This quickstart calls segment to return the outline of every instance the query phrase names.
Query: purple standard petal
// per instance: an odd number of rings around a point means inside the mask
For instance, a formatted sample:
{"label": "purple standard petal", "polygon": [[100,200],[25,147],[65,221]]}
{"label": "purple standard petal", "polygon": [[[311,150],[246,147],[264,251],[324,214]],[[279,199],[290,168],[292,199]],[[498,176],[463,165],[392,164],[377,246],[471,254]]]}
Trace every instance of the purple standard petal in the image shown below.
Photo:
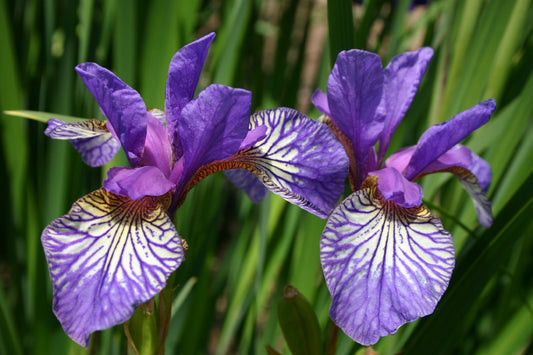
{"label": "purple standard petal", "polygon": [[377,187],[383,197],[389,201],[393,201],[398,205],[405,208],[417,207],[421,205],[423,196],[421,186],[406,179],[394,168],[384,168],[379,170],[370,172],[369,175],[378,176]]}
{"label": "purple standard petal", "polygon": [[328,102],[332,121],[352,142],[357,168],[356,175],[357,187],[361,184],[366,176],[366,168],[369,150],[377,141],[383,129],[384,116],[376,112],[381,99],[383,87],[383,71],[380,59],[377,54],[359,50],[342,51],[338,57],[328,80],[327,89]]}
{"label": "purple standard petal", "polygon": [[398,206],[393,202],[384,200],[374,188],[365,188],[352,194],[335,209],[328,220],[321,238],[321,262],[326,282],[332,297],[330,317],[346,334],[359,343],[369,345],[376,343],[380,337],[395,333],[401,325],[433,312],[437,304],[448,285],[454,265],[454,249],[451,236],[442,226],[441,222],[424,207],[405,209]]}
{"label": "purple standard petal", "polygon": [[232,170],[228,170],[224,172],[227,178],[239,189],[244,190],[252,202],[259,203],[263,200],[266,195],[268,191],[258,177],[252,173],[246,170],[242,169],[234,169]]}
{"label": "purple standard petal", "polygon": [[200,166],[219,160],[223,160],[235,154],[248,133],[250,119],[251,93],[245,90],[231,88],[226,86],[213,84],[200,93],[198,97],[187,104],[182,111],[182,116],[178,123],[178,135],[183,148],[183,154],[184,162],[181,183],[186,184]]}
{"label": "purple standard petal", "polygon": [[203,37],[183,47],[175,54],[170,63],[166,88],[165,109],[168,129],[170,133],[175,154],[179,158],[182,154],[181,142],[178,138],[178,122],[181,116],[181,112],[187,103],[193,99],[201,71],[210,46],[215,36],[214,32]]}
{"label": "purple standard petal", "polygon": [[165,176],[169,176],[172,169],[173,159],[172,149],[169,140],[168,132],[165,126],[155,117],[151,113],[147,113],[147,119],[148,125],[144,150],[141,162],[143,166],[156,166]]}
{"label": "purple standard petal", "polygon": [[412,181],[427,166],[466,137],[475,130],[483,125],[488,121],[496,106],[495,102],[492,98],[476,105],[469,109],[460,113],[450,120],[439,124],[434,125],[424,132],[417,144],[416,148],[410,161],[405,170],[404,175],[407,179]]}
{"label": "purple standard petal", "polygon": [[121,196],[127,196],[132,199],[136,200],[146,196],[161,196],[168,192],[174,185],[157,167],[151,166],[143,166],[145,167],[133,168],[116,167],[109,169],[107,173],[108,177],[104,181],[103,186],[108,191]]}
{"label": "purple standard petal", "polygon": [[105,329],[125,321],[132,315],[135,307],[153,298],[164,286],[169,275],[177,269],[183,259],[183,252],[180,239],[171,221],[156,198],[148,197],[135,201],[109,193],[102,188],[75,201],[68,214],[52,221],[44,230],[41,237],[53,285],[54,302],[53,309],[65,332],[75,341],[83,346],[88,347],[90,334],[95,331]]}
{"label": "purple standard petal", "polygon": [[48,120],[48,126],[44,134],[54,139],[69,140],[71,143],[80,154],[84,162],[92,167],[101,166],[110,161],[116,154],[120,148],[120,144],[106,128],[106,122],[94,119],[72,123],[67,123],[54,119]]}
{"label": "purple standard petal", "polygon": [[331,113],[329,107],[327,95],[324,93],[319,89],[317,89],[312,96],[312,102],[318,110],[324,114],[325,115],[331,118]]}
{"label": "purple standard petal", "polygon": [[99,105],[103,113],[107,118],[113,129],[120,141],[132,166],[137,167],[140,162],[146,137],[147,117],[146,107],[139,93],[120,80],[117,76],[108,70],[99,66],[95,63],[83,63],[76,66],[76,70]]}
{"label": "purple standard petal", "polygon": [[251,171],[256,174],[267,188],[287,200],[318,216],[325,218],[333,208],[344,190],[344,183],[348,169],[348,159],[341,144],[336,140],[325,124],[313,120],[295,110],[286,108],[279,108],[261,111],[252,115],[252,128],[263,125],[267,127],[266,137],[247,150],[240,151],[233,159],[244,164]]}
{"label": "purple standard petal", "polygon": [[433,49],[425,47],[413,52],[407,52],[394,57],[384,71],[383,95],[378,109],[385,117],[384,131],[381,134],[378,158],[379,164],[383,159],[391,138],[396,128],[405,115],[415,95],[429,63],[433,55]]}

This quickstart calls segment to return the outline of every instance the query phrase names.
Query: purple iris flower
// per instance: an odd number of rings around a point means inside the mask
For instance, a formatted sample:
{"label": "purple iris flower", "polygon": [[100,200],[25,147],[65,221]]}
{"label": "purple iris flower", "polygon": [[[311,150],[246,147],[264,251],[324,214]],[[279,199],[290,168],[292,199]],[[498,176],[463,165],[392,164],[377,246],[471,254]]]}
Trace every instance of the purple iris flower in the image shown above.
{"label": "purple iris flower", "polygon": [[[489,164],[459,142],[488,121],[495,108],[494,99],[484,101],[457,115],[450,120],[430,127],[420,138],[417,145],[400,150],[383,161],[393,133],[408,109],[433,54],[431,48],[423,48],[417,51],[397,55],[384,70],[378,55],[360,50],[343,51],[339,55],[327,82],[327,95],[318,89],[313,96],[313,102],[326,116],[325,120],[344,147],[350,160],[349,180],[353,191],[330,215],[321,238],[321,261],[326,282],[332,297],[330,317],[351,338],[364,345],[374,344],[383,336],[395,333],[401,325],[433,312],[448,285],[454,265],[454,248],[451,235],[443,227],[441,221],[422,204],[422,188],[413,181],[427,174],[438,172],[450,172],[459,178],[473,200],[480,224],[487,227],[492,223],[491,206],[486,194],[491,178]],[[379,141],[377,152],[374,147]]]}
{"label": "purple iris flower", "polygon": [[[218,85],[211,85],[194,97],[199,76],[214,34],[210,34],[185,46],[171,60],[166,89],[165,111],[147,110],[141,96],[111,72],[91,62],[77,65],[76,70],[96,100],[107,121],[89,120],[72,124],[51,119],[45,133],[53,138],[69,140],[89,165],[98,166],[108,162],[122,145],[131,166],[111,168],[101,188],[77,200],[66,215],[52,221],[44,230],[41,237],[53,285],[53,309],[65,331],[73,340],[87,348],[91,333],[127,321],[136,306],[149,300],[162,290],[169,275],[177,269],[184,257],[182,242],[171,219],[191,188],[209,174],[228,169],[243,169],[256,175],[267,188],[310,212],[326,218],[342,193],[348,168],[348,160],[340,144],[324,124],[312,120],[291,109],[264,110],[250,116],[251,95],[249,91]],[[316,158],[316,152],[330,153],[330,161]]]}

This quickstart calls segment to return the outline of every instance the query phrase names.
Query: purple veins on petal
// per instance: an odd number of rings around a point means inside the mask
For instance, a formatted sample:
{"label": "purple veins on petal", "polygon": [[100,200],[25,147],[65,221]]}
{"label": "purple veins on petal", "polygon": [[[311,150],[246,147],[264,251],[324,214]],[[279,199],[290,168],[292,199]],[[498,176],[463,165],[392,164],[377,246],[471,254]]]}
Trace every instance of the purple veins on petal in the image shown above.
{"label": "purple veins on petal", "polygon": [[120,148],[120,144],[106,128],[106,121],[102,121],[94,119],[72,123],[66,123],[62,121],[54,119],[50,119],[45,133],[49,137],[54,139],[69,140],[82,157],[83,161],[90,166],[94,167],[103,165],[110,161],[116,154]]}
{"label": "purple veins on petal", "polygon": [[348,169],[348,159],[341,145],[334,137],[325,124],[315,121],[292,109],[283,108],[264,110],[254,114],[251,119],[252,129],[261,126],[267,126],[266,136],[248,149],[239,152],[235,159],[252,166],[251,170],[269,190],[310,212],[324,218],[328,215],[342,193]]}
{"label": "purple veins on petal", "polygon": [[333,211],[324,229],[321,240],[321,262],[326,282],[333,299],[329,316],[351,338],[364,345],[374,344],[383,336],[395,333],[401,325],[433,312],[437,304],[448,285],[454,265],[454,250],[451,236],[442,226],[441,222],[424,207],[406,209],[382,198],[374,188],[365,188],[352,194]]}
{"label": "purple veins on petal", "polygon": [[131,316],[136,306],[147,301],[156,295],[165,285],[167,278],[180,264],[183,259],[183,252],[180,239],[171,221],[156,197],[146,197],[140,200],[132,200],[109,193],[102,188],[83,197],[74,203],[68,214],[52,221],[44,230],[41,237],[53,285],[53,310],[66,333],[75,341],[83,346],[88,347],[90,334],[95,331],[105,329],[125,321]]}

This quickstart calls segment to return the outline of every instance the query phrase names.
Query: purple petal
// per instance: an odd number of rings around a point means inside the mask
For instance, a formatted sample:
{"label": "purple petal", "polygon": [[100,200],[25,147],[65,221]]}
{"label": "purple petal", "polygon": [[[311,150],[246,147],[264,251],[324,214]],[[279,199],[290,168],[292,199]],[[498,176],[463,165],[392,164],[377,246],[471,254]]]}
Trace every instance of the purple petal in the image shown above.
{"label": "purple petal", "polygon": [[91,167],[102,166],[111,160],[116,154],[120,148],[120,144],[107,129],[105,121],[94,120],[90,120],[72,123],[67,123],[54,119],[50,119],[45,134],[51,138],[56,139],[69,140],[82,157],[83,161]]}
{"label": "purple petal", "polygon": [[375,189],[365,188],[352,194],[335,209],[328,220],[321,239],[321,261],[326,282],[332,297],[330,317],[346,334],[359,343],[369,345],[376,343],[380,337],[395,333],[401,325],[433,312],[437,304],[448,285],[454,265],[454,250],[451,236],[442,226],[441,222],[424,207],[409,209],[402,208],[375,195]]}
{"label": "purple petal", "polygon": [[425,47],[413,52],[407,52],[394,57],[385,70],[384,75],[383,96],[378,109],[384,114],[385,118],[384,129],[380,138],[380,144],[378,158],[379,163],[384,157],[394,131],[405,115],[417,91],[419,85],[430,61],[433,55],[433,49]]}
{"label": "purple petal", "polygon": [[256,174],[267,188],[287,200],[320,217],[325,218],[333,208],[344,190],[344,183],[348,169],[348,159],[341,144],[336,140],[326,125],[311,119],[293,109],[283,108],[279,108],[271,110],[264,110],[252,115],[252,128],[263,125],[267,127],[266,137],[247,150],[239,152],[234,159],[250,167],[251,171]]}
{"label": "purple petal", "polygon": [[379,170],[370,172],[369,175],[373,175],[378,176],[377,187],[383,197],[389,201],[393,201],[398,205],[405,208],[417,207],[421,205],[423,196],[421,186],[406,179],[394,168],[384,168]]}
{"label": "purple petal", "polygon": [[173,160],[172,151],[169,140],[168,132],[165,126],[156,118],[151,113],[147,113],[147,132],[144,150],[141,162],[143,166],[156,166],[165,176],[169,176],[172,169]]}
{"label": "purple petal", "polygon": [[357,168],[356,180],[358,187],[367,175],[365,169],[367,162],[369,149],[376,143],[383,129],[384,116],[376,112],[381,99],[383,87],[383,71],[379,55],[361,50],[342,51],[338,57],[328,80],[327,91],[328,102],[332,121],[351,141],[353,146]]}
{"label": "purple petal", "polygon": [[133,168],[116,167],[109,169],[107,173],[108,177],[103,181],[104,188],[108,191],[121,196],[126,196],[134,200],[147,196],[162,196],[175,186],[173,183],[167,179],[165,175],[156,167],[152,166],[143,166],[145,167]]}
{"label": "purple petal", "polygon": [[239,189],[244,190],[252,202],[259,203],[263,200],[266,195],[268,191],[258,177],[252,173],[246,170],[242,169],[234,169],[232,170],[228,170],[224,172],[227,178]]}
{"label": "purple petal", "polygon": [[319,89],[316,89],[312,97],[312,102],[319,111],[321,112],[325,115],[331,118],[331,113],[329,107],[327,95],[324,93]]}
{"label": "purple petal", "polygon": [[117,76],[108,70],[99,66],[95,63],[83,63],[76,66],[76,70],[99,105],[103,113],[107,118],[113,129],[120,141],[132,166],[138,166],[142,155],[146,134],[146,116],[147,114],[146,107],[139,93],[120,80]]}
{"label": "purple petal", "polygon": [[180,239],[171,221],[156,198],[148,197],[133,201],[127,198],[117,196],[101,189],[83,197],[74,203],[68,214],[52,221],[44,230],[41,237],[53,285],[54,302],[53,309],[65,332],[75,341],[83,346],[88,347],[90,334],[95,331],[105,329],[125,321],[130,318],[136,306],[150,300],[163,288],[170,273],[177,269],[183,259],[183,252]]}
{"label": "purple petal", "polygon": [[469,109],[457,115],[449,121],[434,125],[427,130],[420,138],[415,151],[408,165],[405,170],[404,175],[408,180],[413,180],[426,167],[466,137],[475,130],[486,123],[489,119],[495,108],[495,102],[492,98],[476,105]]}
{"label": "purple petal", "polygon": [[215,36],[214,32],[203,37],[183,47],[175,54],[170,63],[166,88],[165,109],[168,129],[171,135],[171,139],[177,158],[181,157],[182,153],[181,143],[178,137],[178,123],[181,116],[181,112],[187,103],[193,99],[201,71],[210,46]]}
{"label": "purple petal", "polygon": [[239,150],[247,149],[266,137],[267,127],[265,126],[258,126],[249,131],[239,147]]}
{"label": "purple petal", "polygon": [[184,151],[183,153],[184,163],[182,176],[180,181],[183,185],[189,180],[200,166],[218,160],[223,160],[236,153],[247,134],[250,120],[251,92],[245,90],[232,88],[221,85],[210,85],[195,99],[185,106],[182,112],[182,117],[178,122],[178,135]]}

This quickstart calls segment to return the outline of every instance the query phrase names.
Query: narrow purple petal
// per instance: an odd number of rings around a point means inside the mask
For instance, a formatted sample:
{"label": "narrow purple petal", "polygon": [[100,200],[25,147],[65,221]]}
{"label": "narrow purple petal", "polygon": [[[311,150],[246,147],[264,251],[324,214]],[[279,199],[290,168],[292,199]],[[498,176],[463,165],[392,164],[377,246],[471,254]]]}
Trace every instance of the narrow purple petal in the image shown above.
{"label": "narrow purple petal", "polygon": [[224,173],[229,180],[239,189],[244,190],[252,202],[256,203],[260,203],[265,197],[268,191],[261,181],[259,180],[257,176],[250,172],[246,170],[242,169],[235,169],[224,171]]}
{"label": "narrow purple petal", "polygon": [[213,84],[202,91],[199,96],[184,107],[181,118],[178,122],[178,135],[183,148],[183,154],[184,162],[181,183],[185,184],[194,174],[199,167],[217,160],[223,160],[235,154],[248,133],[250,119],[251,93],[245,90],[231,88],[226,86]]}
{"label": "narrow purple petal", "polygon": [[110,71],[94,63],[83,63],[76,66],[76,70],[99,105],[103,113],[107,118],[113,129],[120,141],[132,166],[138,166],[142,155],[146,134],[146,116],[147,114],[146,107],[139,93],[120,80],[117,76]]}
{"label": "narrow purple petal", "polygon": [[214,32],[203,37],[183,47],[175,54],[170,63],[166,88],[165,110],[167,123],[175,153],[178,159],[182,154],[181,143],[178,138],[178,122],[181,116],[181,112],[187,103],[193,99],[202,68],[210,46],[215,36]]}
{"label": "narrow purple petal", "polygon": [[109,169],[107,173],[108,177],[103,181],[104,188],[108,191],[121,196],[126,196],[134,200],[147,196],[161,196],[168,192],[174,185],[157,167],[151,166],[145,166],[137,168],[133,168],[117,167]]}
{"label": "narrow purple petal", "polygon": [[385,118],[384,129],[380,138],[380,144],[378,158],[379,163],[384,157],[394,131],[405,115],[415,95],[429,63],[433,55],[433,49],[426,47],[413,52],[404,53],[394,57],[385,69],[384,73],[383,96],[378,109],[384,114]]}
{"label": "narrow purple petal", "polygon": [[312,96],[312,102],[318,110],[324,114],[325,115],[331,118],[331,112],[329,108],[328,99],[326,94],[324,93],[319,89],[315,90],[315,91]]}
{"label": "narrow purple petal", "polygon": [[255,173],[267,188],[287,200],[320,217],[325,218],[336,204],[344,189],[344,183],[348,170],[348,159],[341,144],[336,140],[325,124],[315,121],[292,109],[283,108],[264,110],[252,115],[252,128],[263,125],[267,127],[266,137],[247,150],[239,152],[233,159],[253,168],[249,169]]}
{"label": "narrow purple petal", "polygon": [[450,120],[439,124],[434,125],[424,132],[417,143],[417,147],[408,165],[405,170],[404,175],[407,179],[412,180],[426,167],[478,128],[485,124],[488,121],[496,106],[495,102],[492,98],[476,105],[469,109],[460,113]]}
{"label": "narrow purple petal", "polygon": [[169,176],[172,169],[173,161],[172,149],[169,140],[167,128],[156,118],[151,113],[147,113],[147,132],[144,150],[141,162],[143,166],[156,166],[165,176]]}
{"label": "narrow purple petal", "polygon": [[384,168],[379,170],[370,172],[369,175],[373,175],[378,176],[377,187],[383,197],[389,201],[393,201],[398,205],[405,208],[417,207],[421,205],[423,196],[421,187],[417,184],[406,179],[394,168]]}
{"label": "narrow purple petal", "polygon": [[448,285],[454,265],[454,249],[451,236],[442,226],[441,222],[424,207],[405,209],[379,198],[374,189],[366,188],[352,194],[335,209],[328,220],[321,239],[321,261],[326,282],[332,297],[330,317],[346,334],[359,343],[369,345],[376,343],[380,337],[395,333],[401,325],[433,312],[437,304]]}
{"label": "narrow purple petal", "polygon": [[54,119],[48,120],[48,126],[44,134],[54,139],[69,140],[71,143],[80,154],[84,162],[92,167],[101,166],[110,161],[116,154],[120,148],[120,144],[107,129],[105,121],[94,120],[90,120],[72,123],[67,123]]}
{"label": "narrow purple petal", "polygon": [[126,321],[132,314],[136,306],[153,298],[164,286],[169,275],[177,269],[183,259],[183,252],[180,239],[171,221],[156,198],[148,197],[133,201],[125,197],[116,196],[101,189],[83,197],[74,203],[68,214],[52,221],[44,230],[41,237],[53,285],[53,310],[66,332],[74,341],[87,348],[91,332],[108,328]]}
{"label": "narrow purple petal", "polygon": [[377,141],[383,129],[384,121],[384,115],[378,114],[377,109],[381,99],[383,88],[383,70],[379,56],[373,53],[360,50],[341,51],[328,80],[327,89],[328,102],[332,121],[351,141],[354,149],[357,172],[357,185],[360,185],[366,176],[365,170],[368,151]]}

